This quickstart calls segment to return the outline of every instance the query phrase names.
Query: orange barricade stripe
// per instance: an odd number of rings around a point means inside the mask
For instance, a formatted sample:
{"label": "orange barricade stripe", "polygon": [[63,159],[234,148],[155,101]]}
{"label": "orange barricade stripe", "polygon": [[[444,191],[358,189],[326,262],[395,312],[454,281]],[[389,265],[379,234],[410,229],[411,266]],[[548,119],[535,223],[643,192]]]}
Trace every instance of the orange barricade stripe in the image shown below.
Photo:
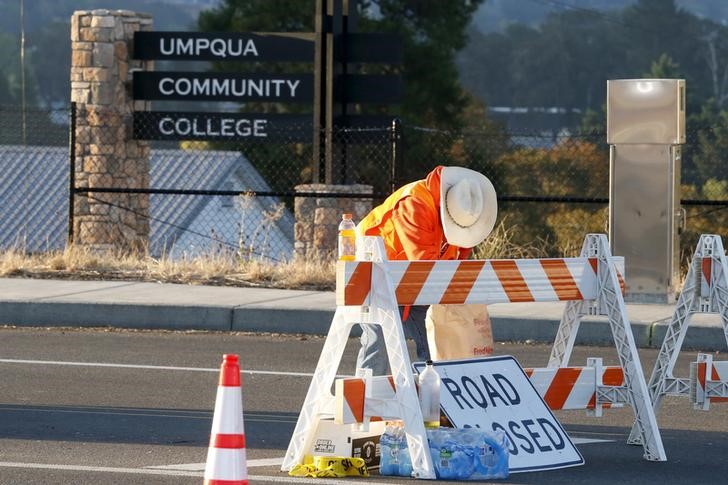
{"label": "orange barricade stripe", "polygon": [[704,278],[709,288],[711,284],[712,259],[711,258],[702,258],[701,266],[701,270]]}
{"label": "orange barricade stripe", "polygon": [[705,390],[706,385],[705,385],[707,369],[707,366],[705,362],[700,362],[697,366],[697,377],[700,385],[703,390]]}
{"label": "orange barricade stripe", "polygon": [[[626,292],[626,287],[624,279],[621,273],[615,269],[615,270],[620,288],[621,293],[624,295]],[[594,274],[598,276],[598,258],[588,258],[590,264],[594,272]]]}
{"label": "orange barricade stripe", "polygon": [[409,263],[405,272],[396,289],[396,299],[399,305],[414,304],[424,285],[435,263],[434,261],[414,261]]}
{"label": "orange barricade stripe", "polygon": [[[603,385],[612,386],[621,386],[624,381],[623,371],[621,367],[605,367],[602,376],[602,381]],[[587,406],[588,409],[592,409],[596,407],[596,393],[592,395],[592,396]],[[607,408],[611,407],[611,403],[606,403],[601,406]]]}
{"label": "orange barricade stripe", "polygon": [[614,271],[616,272],[620,288],[622,295],[624,295],[626,290],[625,282],[623,278],[621,273],[618,272],[620,271]]}
{"label": "orange barricade stripe", "polygon": [[550,282],[555,292],[560,300],[583,300],[583,296],[579,289],[564,260],[560,259],[541,259],[540,263]]}
{"label": "orange barricade stripe", "polygon": [[462,261],[459,265],[440,301],[441,304],[464,304],[485,263],[485,260],[474,260],[472,261]]}
{"label": "orange barricade stripe", "polygon": [[361,305],[365,302],[370,290],[371,284],[372,262],[358,262],[348,282],[346,283],[344,291],[344,300],[346,305]]}
{"label": "orange barricade stripe", "polygon": [[490,262],[506,294],[511,302],[530,302],[535,300],[514,260],[492,260]]}
{"label": "orange barricade stripe", "polygon": [[561,409],[566,401],[582,371],[582,368],[559,368],[556,373],[547,391],[544,396],[544,400],[551,410]]}
{"label": "orange barricade stripe", "polygon": [[344,393],[345,399],[351,410],[356,422],[363,422],[364,418],[365,381],[362,379],[346,379],[343,381]]}

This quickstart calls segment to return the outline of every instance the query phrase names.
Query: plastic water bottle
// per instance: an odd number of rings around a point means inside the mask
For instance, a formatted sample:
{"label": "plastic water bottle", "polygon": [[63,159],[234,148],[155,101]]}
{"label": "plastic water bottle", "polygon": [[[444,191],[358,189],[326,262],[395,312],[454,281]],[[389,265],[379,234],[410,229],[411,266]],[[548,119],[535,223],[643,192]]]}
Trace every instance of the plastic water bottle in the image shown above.
{"label": "plastic water bottle", "polygon": [[419,400],[425,426],[428,428],[438,428],[440,424],[440,380],[439,376],[432,366],[432,360],[427,360],[425,369],[419,375],[418,384],[419,382]]}
{"label": "plastic water bottle", "polygon": [[352,219],[352,214],[346,213],[342,215],[342,219],[338,228],[338,260],[353,261],[355,260],[356,247],[356,227]]}

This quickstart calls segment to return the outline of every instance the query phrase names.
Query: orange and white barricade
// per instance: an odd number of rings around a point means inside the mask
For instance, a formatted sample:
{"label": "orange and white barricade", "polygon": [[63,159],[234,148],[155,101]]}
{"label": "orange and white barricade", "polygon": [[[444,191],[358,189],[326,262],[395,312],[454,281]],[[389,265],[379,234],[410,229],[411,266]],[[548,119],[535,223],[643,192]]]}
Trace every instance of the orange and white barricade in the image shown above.
{"label": "orange and white barricade", "polygon": [[[548,365],[552,381],[567,367],[581,319],[584,315],[606,315],[613,334],[622,372],[619,380],[614,377],[615,371],[602,367],[600,361],[592,359],[584,374],[585,383],[592,374],[590,393],[583,408],[588,409],[593,396],[593,409],[599,413],[604,405],[627,403],[633,408],[639,434],[643,441],[645,459],[662,461],[666,458],[622,296],[623,281],[617,267],[623,267],[623,258],[611,257],[606,235],[590,234],[586,238],[579,258],[445,261],[387,261],[382,240],[375,236],[360,239],[357,261],[337,263],[337,309],[281,469],[286,470],[301,462],[313,439],[319,418],[337,416],[339,420],[361,422],[375,416],[403,419],[415,477],[436,478],[427,448],[426,437],[398,308],[399,305],[567,301]],[[340,407],[346,400],[330,393],[351,327],[359,323],[381,324],[392,373],[391,381],[368,377],[364,377],[364,401],[351,400],[348,411]],[[389,392],[389,397],[370,392],[376,388]],[[547,376],[534,369],[532,376]],[[337,386],[354,385],[355,379]],[[568,397],[562,402],[574,404]]]}
{"label": "orange and white barricade", "polygon": [[[659,409],[662,399],[665,395],[688,396],[696,409],[708,410],[711,402],[728,402],[728,362],[713,362],[711,355],[699,354],[697,361],[691,364],[690,376],[686,378],[674,377],[673,371],[693,315],[699,313],[720,314],[725,337],[728,345],[728,263],[720,236],[703,234],[700,238],[694,254],[670,323],[666,330],[665,336],[648,384],[648,388],[655,412]],[[641,444],[640,438],[633,426],[630,443]]]}

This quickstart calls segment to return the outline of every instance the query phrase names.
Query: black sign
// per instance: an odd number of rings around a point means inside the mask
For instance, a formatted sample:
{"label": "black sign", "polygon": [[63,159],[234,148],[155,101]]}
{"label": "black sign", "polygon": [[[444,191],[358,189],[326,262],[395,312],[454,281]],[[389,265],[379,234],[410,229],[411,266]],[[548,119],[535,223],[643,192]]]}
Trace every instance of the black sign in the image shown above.
{"label": "black sign", "polygon": [[314,58],[314,34],[304,33],[269,33],[265,34],[241,33],[164,32],[145,32],[137,31],[134,35],[134,58],[144,60],[194,60],[217,61],[291,61],[312,62]]}
{"label": "black sign", "polygon": [[207,73],[199,72],[151,72],[135,71],[133,75],[133,93],[135,99],[146,100],[226,101],[309,102],[313,100],[313,74],[284,75],[268,74]]}
{"label": "black sign", "polygon": [[238,141],[248,140],[267,141],[311,141],[312,115],[281,114],[237,113],[148,112],[142,111],[133,113],[133,133],[135,139],[150,140],[215,140]]}
{"label": "black sign", "polygon": [[351,63],[379,63],[398,64],[402,62],[403,58],[402,38],[399,34],[385,33],[350,33],[346,34],[340,34],[335,37],[335,41],[337,45],[335,52],[335,57],[337,61]]}
{"label": "black sign", "polygon": [[338,77],[338,83],[335,88],[334,97],[338,100],[344,100],[348,103],[397,103],[401,101],[402,95],[402,81],[400,76],[396,75],[364,75],[351,74]]}

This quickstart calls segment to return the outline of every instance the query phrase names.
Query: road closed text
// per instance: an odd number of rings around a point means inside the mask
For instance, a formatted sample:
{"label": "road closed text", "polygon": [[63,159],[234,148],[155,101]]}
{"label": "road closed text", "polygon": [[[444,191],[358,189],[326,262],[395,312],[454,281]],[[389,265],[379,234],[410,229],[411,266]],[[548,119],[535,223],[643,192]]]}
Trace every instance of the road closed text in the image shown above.
{"label": "road closed text", "polygon": [[[522,399],[516,388],[507,377],[499,373],[495,373],[490,375],[464,376],[457,380],[449,378],[442,378],[442,386],[453,398],[461,410],[482,408],[483,410],[521,405]],[[549,420],[542,416],[524,419],[512,419],[491,422],[492,431],[501,430],[509,437],[509,451],[513,456],[523,452],[532,454],[538,451],[545,452],[564,449],[566,442],[560,430]],[[472,427],[481,427],[478,423]]]}
{"label": "road closed text", "polygon": [[566,432],[553,414],[516,360],[511,356],[498,356],[466,360],[435,363],[435,369],[441,377],[441,406],[454,426],[461,428],[471,427],[507,435],[510,458],[509,465],[511,472],[541,470],[583,464],[583,459]]}

